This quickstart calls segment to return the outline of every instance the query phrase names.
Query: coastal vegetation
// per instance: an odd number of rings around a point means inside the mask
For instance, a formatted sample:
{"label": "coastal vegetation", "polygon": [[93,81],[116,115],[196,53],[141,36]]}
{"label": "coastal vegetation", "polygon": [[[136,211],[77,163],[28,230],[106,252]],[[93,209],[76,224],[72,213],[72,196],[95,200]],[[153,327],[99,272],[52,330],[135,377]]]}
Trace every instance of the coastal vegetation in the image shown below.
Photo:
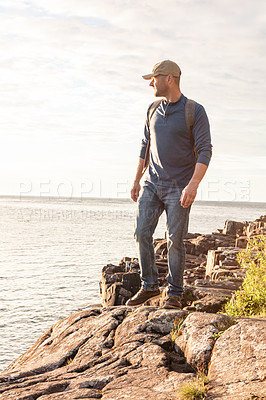
{"label": "coastal vegetation", "polygon": [[170,333],[171,339],[172,342],[176,341],[175,340],[181,333],[180,329],[182,325],[186,318],[186,316],[179,318],[175,318],[175,319],[173,324],[174,326]]}
{"label": "coastal vegetation", "polygon": [[238,261],[241,266],[246,269],[246,276],[240,289],[234,293],[231,299],[226,303],[224,311],[227,315],[238,316],[247,316],[266,317],[266,236],[260,235],[248,242],[247,249],[242,251],[238,254]]}
{"label": "coastal vegetation", "polygon": [[214,340],[216,340],[229,328],[233,325],[235,324],[235,320],[233,318],[229,318],[229,319],[224,321],[218,322],[217,327],[219,331],[218,333],[214,333],[213,336]]}
{"label": "coastal vegetation", "polygon": [[199,373],[192,381],[187,382],[181,387],[180,392],[180,396],[179,398],[183,400],[204,400],[205,398],[206,391],[207,387],[206,386],[209,380],[207,375],[203,373]]}

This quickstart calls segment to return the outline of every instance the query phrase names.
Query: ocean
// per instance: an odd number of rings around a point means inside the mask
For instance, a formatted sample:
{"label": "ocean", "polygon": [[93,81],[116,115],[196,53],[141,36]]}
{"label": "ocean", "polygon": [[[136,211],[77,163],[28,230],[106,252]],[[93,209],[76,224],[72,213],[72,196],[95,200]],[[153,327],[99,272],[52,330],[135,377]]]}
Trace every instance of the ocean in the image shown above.
{"label": "ocean", "polygon": [[[4,369],[17,357],[29,348],[55,322],[90,305],[100,303],[99,292],[99,284],[102,267],[109,263],[117,264],[123,256],[136,257],[137,253],[133,236],[136,204],[126,199],[65,199],[0,197],[0,311],[1,315],[0,326],[0,370]],[[220,202],[210,202],[198,201],[193,205],[190,216],[189,232],[210,233],[223,226],[226,219],[241,221],[251,221],[266,214],[266,203]],[[163,214],[153,238],[161,238],[165,236],[165,218]]]}

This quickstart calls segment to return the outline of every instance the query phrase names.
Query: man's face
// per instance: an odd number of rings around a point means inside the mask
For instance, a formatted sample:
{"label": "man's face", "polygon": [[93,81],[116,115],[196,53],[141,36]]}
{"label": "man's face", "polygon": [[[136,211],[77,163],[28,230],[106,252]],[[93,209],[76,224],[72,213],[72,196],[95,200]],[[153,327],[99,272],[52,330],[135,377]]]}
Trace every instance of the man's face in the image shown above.
{"label": "man's face", "polygon": [[154,95],[157,97],[162,97],[166,96],[168,92],[167,77],[168,76],[158,75],[154,77],[153,77],[149,85],[154,88]]}

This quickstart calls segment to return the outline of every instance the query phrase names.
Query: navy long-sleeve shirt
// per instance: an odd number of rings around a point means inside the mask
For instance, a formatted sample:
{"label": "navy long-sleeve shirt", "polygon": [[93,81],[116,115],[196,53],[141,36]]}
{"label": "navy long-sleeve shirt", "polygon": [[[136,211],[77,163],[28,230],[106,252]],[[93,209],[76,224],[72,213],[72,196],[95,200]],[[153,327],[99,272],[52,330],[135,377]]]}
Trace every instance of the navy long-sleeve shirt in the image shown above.
{"label": "navy long-sleeve shirt", "polygon": [[[183,188],[187,185],[193,174],[196,162],[208,165],[212,154],[212,150],[209,121],[207,115],[203,106],[197,103],[195,105],[195,112],[194,123],[192,131],[193,139],[186,125],[185,112],[185,106],[187,98],[182,94],[180,98],[177,102],[168,102],[163,100],[152,115],[149,127],[148,120],[148,112],[141,147],[140,157],[144,159],[149,137],[151,141],[150,159],[148,173],[145,179],[153,183],[168,186],[173,184]],[[198,159],[196,160],[194,150],[194,145],[198,154]]]}

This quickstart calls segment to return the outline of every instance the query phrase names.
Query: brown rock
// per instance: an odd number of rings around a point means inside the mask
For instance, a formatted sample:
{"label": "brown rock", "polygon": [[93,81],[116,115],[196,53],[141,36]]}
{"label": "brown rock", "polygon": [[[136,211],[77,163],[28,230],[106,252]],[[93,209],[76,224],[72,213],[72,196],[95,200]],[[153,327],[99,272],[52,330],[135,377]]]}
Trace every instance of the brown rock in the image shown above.
{"label": "brown rock", "polygon": [[103,268],[102,273],[100,284],[100,291],[102,299],[102,304],[104,307],[108,307],[116,305],[124,305],[128,299],[136,293],[139,289],[141,284],[139,272],[136,271],[136,261],[133,262],[128,260],[125,256],[118,267],[111,264],[109,264]]}
{"label": "brown rock", "polygon": [[254,221],[258,222],[262,222],[266,223],[266,215],[262,215],[264,216],[261,216],[257,219]]}
{"label": "brown rock", "polygon": [[123,298],[128,299],[133,296],[133,293],[131,291],[127,290],[123,287],[121,287],[119,291],[119,295],[125,297]]}
{"label": "brown rock", "polygon": [[144,367],[140,370],[131,370],[128,374],[121,377],[112,382],[105,387],[102,393],[103,395],[102,400],[142,400],[146,399],[157,400],[177,400],[177,391],[187,380],[192,378],[194,375],[190,373],[183,373],[169,372],[166,368],[162,367],[155,369],[151,367]]}
{"label": "brown rock", "polygon": [[209,314],[200,312],[191,314],[186,318],[180,329],[179,335],[175,340],[175,347],[177,352],[181,350],[184,354],[187,361],[192,367],[199,371],[207,370],[211,357],[212,350],[214,346],[215,342],[214,334],[216,334],[220,331],[219,326],[225,326],[227,322],[230,318],[226,316],[214,314]]}
{"label": "brown rock", "polygon": [[215,238],[211,235],[201,235],[196,238],[189,239],[185,239],[184,241],[186,248],[187,253],[192,255],[196,255],[207,254],[207,251],[211,248],[215,248]]}
{"label": "brown rock", "polygon": [[265,373],[266,357],[266,350],[265,346],[266,338],[266,320],[245,319],[247,320],[241,320],[235,325],[228,329],[217,341],[214,347],[209,370],[209,376],[210,380],[208,392],[208,400],[215,400],[224,399],[229,400],[239,400],[255,398],[261,398],[266,392],[266,377]]}
{"label": "brown rock", "polygon": [[37,399],[44,400],[63,400],[86,399],[88,400],[101,399],[102,397],[101,393],[97,390],[93,389],[78,389],[78,388],[73,390],[69,390],[59,393],[53,393],[49,395],[42,395]]}
{"label": "brown rock", "polygon": [[[159,309],[155,307],[146,307],[132,308],[120,306],[107,309],[93,308],[75,314],[58,322],[44,335],[36,343],[30,350],[16,360],[0,376],[0,397],[6,400],[29,400],[36,399],[47,400],[91,399],[118,400],[127,399],[176,400],[181,385],[195,376],[192,370],[206,368],[210,359],[212,350],[211,369],[210,399],[222,398],[220,394],[226,393],[226,399],[245,399],[247,386],[253,394],[262,394],[264,358],[262,345],[265,334],[265,321],[257,320],[242,320],[236,325],[225,331],[215,344],[214,334],[227,327],[228,317],[214,314],[194,313],[188,315],[188,311]],[[185,319],[178,334],[176,323]],[[173,343],[173,335],[178,336]],[[241,398],[239,393],[244,394]]]}
{"label": "brown rock", "polygon": [[235,247],[241,248],[244,249],[247,247],[248,240],[247,236],[239,236],[241,237],[237,237],[235,243]]}
{"label": "brown rock", "polygon": [[196,255],[198,256],[203,254],[207,254],[209,249],[216,249],[219,247],[224,246],[222,247],[234,246],[235,241],[235,237],[230,235],[226,235],[215,232],[211,234],[198,235],[191,238],[187,238],[184,240],[186,248],[187,253],[192,255]]}
{"label": "brown rock", "polygon": [[140,277],[139,273],[133,272],[128,272],[124,274],[123,275],[122,280],[122,284],[124,289],[133,293],[134,295],[139,289],[141,284]]}
{"label": "brown rock", "polygon": [[[180,356],[176,359],[169,333],[173,329],[175,317],[188,315],[185,311],[159,309],[150,307],[141,307],[135,310],[127,307],[117,307],[107,309],[89,309],[71,316],[55,324],[46,334],[42,336],[30,350],[13,362],[11,366],[4,371],[0,378],[0,394],[3,399],[26,400],[41,398],[45,400],[55,399],[59,400],[81,398],[108,398],[122,399],[130,395],[132,399],[139,399],[140,392],[144,397],[150,392],[154,399],[164,399],[175,400],[175,390],[187,379],[192,377],[191,371],[184,358]],[[127,387],[119,386],[123,381],[127,382]]]}
{"label": "brown rock", "polygon": [[164,335],[169,333],[174,327],[174,322],[175,318],[180,318],[186,316],[189,312],[180,310],[171,310],[157,309],[157,307],[151,307],[143,306],[136,309],[134,313],[130,314],[116,330],[115,341],[115,347],[119,347],[130,342],[137,341],[141,341],[145,338],[150,338]]}
{"label": "brown rock", "polygon": [[[216,250],[209,250],[208,252],[205,277],[211,280],[217,280],[217,271],[220,269],[224,269],[225,266],[234,266],[240,268],[239,264],[237,260],[237,256],[242,249],[233,247],[220,247]],[[227,276],[230,276],[229,272]]]}
{"label": "brown rock", "polygon": [[266,226],[265,219],[264,221],[265,216],[263,216],[253,222],[246,222],[245,226],[243,230],[243,235],[245,235],[249,238],[262,234],[265,235],[266,233]]}
{"label": "brown rock", "polygon": [[160,255],[166,255],[167,251],[167,240],[165,239],[158,240],[158,238],[154,244],[154,248],[155,254]]}
{"label": "brown rock", "polygon": [[244,223],[240,222],[238,222],[230,220],[226,220],[225,223],[225,225],[223,229],[223,234],[228,235],[234,235],[238,234],[241,235],[243,231],[244,225]]}
{"label": "brown rock", "polygon": [[[117,316],[119,310],[115,310],[111,313],[106,310],[99,309],[89,309],[73,315],[58,322],[48,331],[42,336],[38,340],[32,348],[16,360],[7,368],[6,373],[10,373],[11,380],[14,375],[16,378],[43,373],[60,368],[69,364],[70,370],[75,366],[80,367],[83,363],[83,357],[86,352],[90,359],[97,357],[97,353],[102,347],[109,333],[117,327],[120,322]],[[124,308],[123,312],[128,312]]]}
{"label": "brown rock", "polygon": [[106,305],[110,306],[114,306],[116,303],[119,292],[119,288],[122,287],[122,283],[120,282],[115,282],[115,283],[111,285],[106,289],[104,297],[102,298],[103,304],[103,306],[107,306]]}
{"label": "brown rock", "polygon": [[189,310],[198,311],[212,313],[216,313],[221,310],[228,300],[226,297],[212,293],[213,294],[208,294],[201,298],[201,299],[193,301],[191,305],[185,308]]}

